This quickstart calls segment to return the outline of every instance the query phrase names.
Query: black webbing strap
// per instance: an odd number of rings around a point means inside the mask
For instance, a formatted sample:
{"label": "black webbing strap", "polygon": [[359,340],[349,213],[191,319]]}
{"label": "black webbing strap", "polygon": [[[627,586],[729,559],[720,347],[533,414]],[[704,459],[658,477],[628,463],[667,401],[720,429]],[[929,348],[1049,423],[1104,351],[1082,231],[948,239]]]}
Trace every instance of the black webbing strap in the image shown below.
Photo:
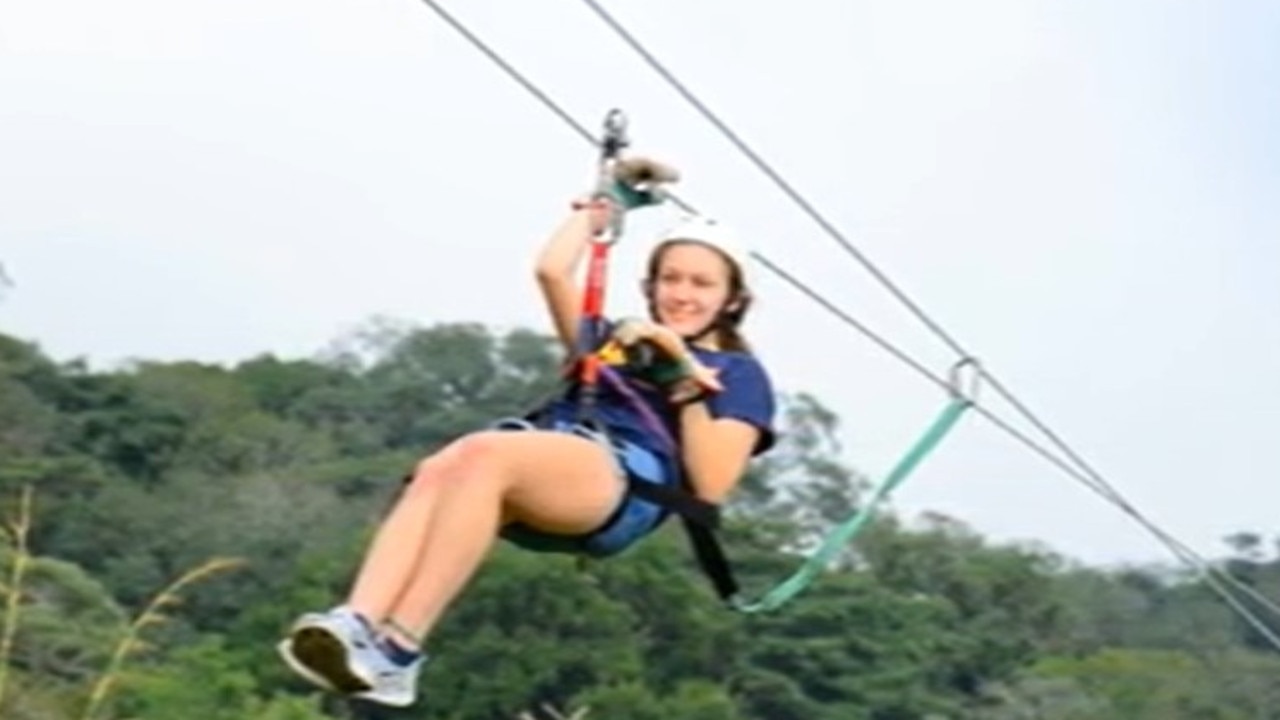
{"label": "black webbing strap", "polygon": [[679,515],[699,566],[711,582],[720,598],[726,602],[738,594],[739,587],[734,577],[730,563],[717,534],[720,527],[721,515],[719,506],[704,501],[683,489],[629,478],[628,484],[629,490],[633,495],[663,507]]}
{"label": "black webbing strap", "polygon": [[738,594],[739,587],[734,577],[730,563],[714,529],[694,522],[682,516],[683,524],[699,565],[714,587],[721,600],[728,602]]}
{"label": "black webbing strap", "polygon": [[704,501],[680,488],[655,483],[628,477],[628,488],[630,493],[642,499],[663,507],[700,526],[714,530],[719,528],[720,520],[720,511],[718,506]]}

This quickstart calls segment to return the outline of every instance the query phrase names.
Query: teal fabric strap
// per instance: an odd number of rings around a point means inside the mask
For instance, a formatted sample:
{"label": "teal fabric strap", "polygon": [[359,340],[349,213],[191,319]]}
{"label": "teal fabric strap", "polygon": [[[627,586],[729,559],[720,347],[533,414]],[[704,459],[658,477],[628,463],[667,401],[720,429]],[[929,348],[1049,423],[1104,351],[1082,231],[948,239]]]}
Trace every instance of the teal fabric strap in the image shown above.
{"label": "teal fabric strap", "polygon": [[873,492],[857,513],[828,533],[820,546],[791,577],[780,583],[755,602],[748,602],[739,598],[730,599],[732,609],[745,613],[767,612],[778,608],[800,593],[815,580],[837,552],[861,532],[882,503],[944,438],[971,404],[967,398],[955,397],[916,443],[899,462]]}

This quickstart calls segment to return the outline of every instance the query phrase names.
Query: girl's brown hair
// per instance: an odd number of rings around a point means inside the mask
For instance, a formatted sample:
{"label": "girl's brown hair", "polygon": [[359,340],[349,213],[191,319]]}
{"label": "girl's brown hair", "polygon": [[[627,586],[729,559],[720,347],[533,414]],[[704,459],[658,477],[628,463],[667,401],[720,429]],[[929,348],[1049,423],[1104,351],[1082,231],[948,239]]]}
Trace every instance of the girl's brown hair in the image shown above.
{"label": "girl's brown hair", "polygon": [[[729,298],[724,309],[719,312],[710,329],[715,332],[718,346],[724,351],[750,353],[751,347],[739,329],[751,305],[752,297],[745,283],[742,270],[737,263],[723,253],[717,251],[728,269]],[[661,266],[662,259],[667,249],[683,242],[697,242],[693,241],[670,240],[657,246],[650,255],[644,287],[645,293],[649,301],[650,312],[656,319],[656,310],[653,300],[653,287]]]}

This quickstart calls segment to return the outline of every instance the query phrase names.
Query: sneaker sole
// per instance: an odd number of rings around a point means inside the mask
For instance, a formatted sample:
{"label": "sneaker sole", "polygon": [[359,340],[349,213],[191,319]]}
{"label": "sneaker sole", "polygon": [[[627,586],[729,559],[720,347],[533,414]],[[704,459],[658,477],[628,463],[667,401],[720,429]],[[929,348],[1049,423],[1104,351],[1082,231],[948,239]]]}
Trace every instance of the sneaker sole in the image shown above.
{"label": "sneaker sole", "polygon": [[293,653],[292,638],[286,638],[277,644],[276,649],[279,656],[291,670],[312,684],[326,691],[333,691],[337,690],[328,680],[314,672],[306,666],[300,663]]}
{"label": "sneaker sole", "polygon": [[371,693],[357,693],[352,696],[364,701],[386,706],[402,708],[409,707],[416,703],[416,695],[391,695]]}
{"label": "sneaker sole", "polygon": [[350,694],[367,692],[373,689],[368,681],[357,675],[350,669],[348,652],[345,647],[339,640],[323,630],[312,628],[301,628],[292,635],[292,657],[304,667],[299,671],[303,674],[319,676],[337,691]]}

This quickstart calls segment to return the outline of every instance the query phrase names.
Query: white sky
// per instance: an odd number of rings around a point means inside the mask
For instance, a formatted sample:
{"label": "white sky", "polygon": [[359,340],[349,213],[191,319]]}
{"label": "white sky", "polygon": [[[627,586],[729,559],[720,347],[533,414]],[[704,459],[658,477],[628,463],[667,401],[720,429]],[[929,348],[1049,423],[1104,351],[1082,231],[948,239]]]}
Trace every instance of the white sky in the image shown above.
{"label": "white sky", "polygon": [[[617,16],[900,285],[1156,522],[1203,553],[1217,554],[1222,536],[1242,529],[1274,534],[1280,470],[1272,434],[1280,423],[1280,249],[1280,43],[1280,4],[1256,2],[842,2],[716,3],[610,2]],[[373,314],[434,321],[477,320],[501,327],[544,323],[528,269],[533,252],[593,173],[591,152],[578,138],[421,4],[412,0],[231,0],[201,4],[156,0],[0,2],[0,260],[17,283],[0,306],[0,330],[35,341],[56,358],[89,357],[101,368],[128,358],[234,360],[265,352],[307,356]],[[592,128],[615,104],[628,111],[637,146],[683,168],[683,198],[737,226],[750,244],[943,373],[954,357],[579,3],[475,0],[446,6]],[[1169,554],[1130,520],[976,416],[971,416],[895,497],[900,510],[951,513],[998,539],[1036,539],[1087,562],[1165,560]],[[749,329],[783,389],[812,391],[843,417],[847,459],[870,473],[884,473],[946,400],[938,390],[766,272]],[[616,253],[612,309],[636,312],[635,279],[644,236],[674,217],[674,208],[633,219],[634,236]]]}

